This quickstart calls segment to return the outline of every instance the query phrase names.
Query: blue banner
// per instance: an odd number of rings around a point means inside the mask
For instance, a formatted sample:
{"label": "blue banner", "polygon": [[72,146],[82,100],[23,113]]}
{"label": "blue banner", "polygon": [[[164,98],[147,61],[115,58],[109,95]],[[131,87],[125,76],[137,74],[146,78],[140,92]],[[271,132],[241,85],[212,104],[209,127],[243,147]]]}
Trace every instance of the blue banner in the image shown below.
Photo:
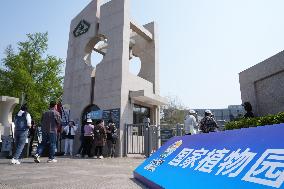
{"label": "blue banner", "polygon": [[177,189],[179,188],[204,189],[266,189],[279,188],[284,189],[284,123],[278,125],[268,126],[235,130],[220,132],[179,137],[175,137],[170,140],[141,164],[134,172],[134,177],[146,185],[151,188],[169,188]]}
{"label": "blue banner", "polygon": [[89,113],[88,113],[87,117],[91,119],[102,119],[103,111],[102,110],[98,110],[96,111],[92,111]]}

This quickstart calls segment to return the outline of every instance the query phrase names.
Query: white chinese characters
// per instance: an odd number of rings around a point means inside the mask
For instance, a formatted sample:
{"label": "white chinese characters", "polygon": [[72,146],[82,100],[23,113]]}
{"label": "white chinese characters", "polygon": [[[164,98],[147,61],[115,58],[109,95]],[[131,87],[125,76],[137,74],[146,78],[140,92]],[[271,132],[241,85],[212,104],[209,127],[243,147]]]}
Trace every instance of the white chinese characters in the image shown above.
{"label": "white chinese characters", "polygon": [[228,177],[236,177],[254,157],[257,154],[255,153],[249,152],[250,149],[248,147],[244,152],[240,153],[241,149],[236,150],[238,151],[233,151],[230,155],[225,158],[223,162],[219,165],[220,168],[216,174],[217,175],[219,175],[221,173],[223,175],[227,175],[228,173]]}
{"label": "white chinese characters", "polygon": [[[169,165],[177,169],[180,168],[185,169],[189,168],[193,171],[197,171],[218,176],[226,176],[232,178],[238,178],[244,181],[262,185],[268,187],[281,188],[284,181],[284,149],[268,149],[262,154],[253,153],[250,148],[246,148],[245,150],[239,149],[232,151],[225,148],[221,150],[217,149],[209,150],[203,148],[198,150],[190,148],[184,148],[177,153],[173,153],[176,149],[180,147],[182,143],[181,141],[177,141],[168,148],[159,157],[152,160],[144,169],[153,172],[160,166],[165,166]],[[170,160],[168,159],[172,154],[176,154]]]}
{"label": "white chinese characters", "polygon": [[173,160],[169,162],[169,165],[175,166],[179,166],[177,165],[190,154],[193,150],[193,149],[184,148]]}
{"label": "white chinese characters", "polygon": [[180,140],[176,142],[167,148],[159,157],[160,158],[153,159],[149,164],[144,167],[144,169],[150,171],[150,172],[154,172],[156,169],[158,167],[166,161],[164,159],[170,155],[179,148],[182,144],[182,140]]}
{"label": "white chinese characters", "polygon": [[206,155],[209,150],[206,150],[203,148],[199,150],[195,150],[190,157],[187,158],[184,162],[179,165],[180,166],[183,168],[185,168],[189,166],[190,166],[190,168],[194,167],[195,163],[205,155]]}
{"label": "white chinese characters", "polygon": [[243,178],[242,180],[255,183],[273,187],[280,188],[284,181],[284,149],[267,149],[262,155]]}
{"label": "white chinese characters", "polygon": [[209,152],[205,158],[200,161],[198,165],[194,170],[198,170],[198,171],[210,173],[212,170],[223,158],[230,150],[222,149],[224,150],[218,150],[214,149],[213,151]]}

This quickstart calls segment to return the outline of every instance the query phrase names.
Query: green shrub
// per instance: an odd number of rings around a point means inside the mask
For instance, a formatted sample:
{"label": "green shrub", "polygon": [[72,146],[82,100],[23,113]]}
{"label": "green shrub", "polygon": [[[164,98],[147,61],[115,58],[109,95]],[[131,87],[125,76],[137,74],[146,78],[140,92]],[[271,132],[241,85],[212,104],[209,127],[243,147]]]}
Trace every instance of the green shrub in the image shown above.
{"label": "green shrub", "polygon": [[262,126],[267,125],[271,125],[275,124],[284,123],[284,112],[282,112],[275,115],[269,115],[262,117],[248,118],[244,118],[237,121],[232,121],[225,124],[225,130],[230,130],[244,128]]}

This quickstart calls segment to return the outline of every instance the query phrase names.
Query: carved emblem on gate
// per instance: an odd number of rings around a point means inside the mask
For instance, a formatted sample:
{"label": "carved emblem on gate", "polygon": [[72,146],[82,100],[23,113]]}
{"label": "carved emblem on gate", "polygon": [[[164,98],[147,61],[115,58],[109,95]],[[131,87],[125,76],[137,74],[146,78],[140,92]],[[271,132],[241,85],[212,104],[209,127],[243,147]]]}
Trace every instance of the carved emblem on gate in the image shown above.
{"label": "carved emblem on gate", "polygon": [[84,20],[81,20],[74,30],[73,33],[75,37],[77,37],[85,33],[89,30],[91,24]]}

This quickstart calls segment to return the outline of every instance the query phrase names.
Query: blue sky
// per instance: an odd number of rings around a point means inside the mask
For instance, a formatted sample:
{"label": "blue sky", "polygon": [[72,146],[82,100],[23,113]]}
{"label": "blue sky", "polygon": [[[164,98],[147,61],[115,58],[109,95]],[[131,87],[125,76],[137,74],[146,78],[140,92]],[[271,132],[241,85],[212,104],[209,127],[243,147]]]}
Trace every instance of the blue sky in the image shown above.
{"label": "blue sky", "polygon": [[[186,107],[193,108],[223,108],[233,104],[241,104],[241,99],[238,78],[238,73],[268,58],[284,49],[284,26],[283,22],[284,14],[284,0],[179,0],[175,1],[165,0],[132,0],[132,17],[141,25],[155,20],[159,24],[160,56],[160,68],[161,96],[177,96]],[[1,33],[0,38],[0,58],[4,58],[3,51],[10,43],[15,47],[17,42],[25,40],[26,33],[43,32],[49,31],[49,46],[48,53],[66,59],[68,38],[70,22],[91,0],[50,0],[46,1],[32,0],[19,1],[15,0],[2,0],[0,4]]]}

